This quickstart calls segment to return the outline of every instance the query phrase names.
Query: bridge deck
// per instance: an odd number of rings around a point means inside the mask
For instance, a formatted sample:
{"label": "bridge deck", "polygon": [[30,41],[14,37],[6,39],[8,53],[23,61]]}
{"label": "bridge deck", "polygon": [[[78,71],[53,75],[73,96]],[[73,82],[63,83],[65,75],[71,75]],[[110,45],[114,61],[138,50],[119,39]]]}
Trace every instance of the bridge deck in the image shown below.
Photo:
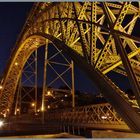
{"label": "bridge deck", "polygon": [[61,133],[57,134],[51,134],[47,135],[49,134],[39,135],[31,135],[17,136],[3,136],[3,138],[85,138],[83,136],[71,135],[73,134],[65,133]]}

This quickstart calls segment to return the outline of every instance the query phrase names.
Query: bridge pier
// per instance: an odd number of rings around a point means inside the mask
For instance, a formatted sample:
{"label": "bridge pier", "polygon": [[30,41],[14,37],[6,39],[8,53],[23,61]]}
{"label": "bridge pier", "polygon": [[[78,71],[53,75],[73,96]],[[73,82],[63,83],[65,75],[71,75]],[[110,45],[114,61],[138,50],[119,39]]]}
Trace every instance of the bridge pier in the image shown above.
{"label": "bridge pier", "polygon": [[63,125],[63,131],[66,132],[65,125]]}
{"label": "bridge pier", "polygon": [[67,128],[67,132],[70,133],[70,129],[68,124]]}
{"label": "bridge pier", "polygon": [[72,134],[75,134],[74,126],[72,126]]}
{"label": "bridge pier", "polygon": [[60,132],[64,132],[74,135],[83,136],[89,138],[91,137],[91,132],[92,130],[87,129],[89,128],[83,127],[77,126],[77,125],[63,124],[61,128],[63,129],[60,129]]}
{"label": "bridge pier", "polygon": [[78,126],[77,130],[78,128],[78,135],[80,135],[80,128]]}

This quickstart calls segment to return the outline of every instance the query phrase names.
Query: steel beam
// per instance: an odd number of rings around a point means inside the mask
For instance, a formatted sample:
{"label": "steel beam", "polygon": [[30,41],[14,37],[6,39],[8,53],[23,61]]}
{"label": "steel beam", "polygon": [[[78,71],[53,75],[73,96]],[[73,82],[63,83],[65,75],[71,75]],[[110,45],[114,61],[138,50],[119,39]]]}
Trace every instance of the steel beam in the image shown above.
{"label": "steel beam", "polygon": [[110,30],[115,40],[116,45],[116,49],[117,49],[119,53],[121,58],[126,71],[130,82],[132,87],[133,93],[134,93],[136,98],[139,105],[140,107],[140,87],[135,75],[135,73],[134,73],[128,58],[126,51],[123,46],[122,42],[118,35],[114,32],[113,32],[112,28],[113,30],[114,28],[112,25],[113,23],[108,11],[107,7],[105,3],[102,3],[104,12],[105,12],[108,23],[110,27]]}

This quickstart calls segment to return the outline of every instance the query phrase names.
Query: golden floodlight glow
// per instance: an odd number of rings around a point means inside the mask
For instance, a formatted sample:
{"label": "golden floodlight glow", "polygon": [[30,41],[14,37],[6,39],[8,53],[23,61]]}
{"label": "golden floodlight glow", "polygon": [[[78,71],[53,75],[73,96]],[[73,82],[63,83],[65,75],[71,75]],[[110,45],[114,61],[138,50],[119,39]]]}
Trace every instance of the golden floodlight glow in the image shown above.
{"label": "golden floodlight glow", "polygon": [[48,105],[48,109],[50,109],[50,105]]}
{"label": "golden floodlight glow", "polygon": [[0,89],[4,88],[2,87],[4,86],[0,85]]}
{"label": "golden floodlight glow", "polygon": [[15,62],[15,66],[19,65],[18,64],[18,62]]}
{"label": "golden floodlight glow", "polygon": [[41,109],[41,111],[44,111],[44,106],[42,106]]}
{"label": "golden floodlight glow", "polygon": [[50,96],[51,96],[51,92],[49,91],[47,91],[47,95]]}
{"label": "golden floodlight glow", "polygon": [[6,113],[3,114],[4,118],[6,118]]}
{"label": "golden floodlight glow", "polygon": [[17,110],[18,113],[20,111],[18,107]]}
{"label": "golden floodlight glow", "polygon": [[32,103],[31,106],[34,107],[35,105],[35,103]]}

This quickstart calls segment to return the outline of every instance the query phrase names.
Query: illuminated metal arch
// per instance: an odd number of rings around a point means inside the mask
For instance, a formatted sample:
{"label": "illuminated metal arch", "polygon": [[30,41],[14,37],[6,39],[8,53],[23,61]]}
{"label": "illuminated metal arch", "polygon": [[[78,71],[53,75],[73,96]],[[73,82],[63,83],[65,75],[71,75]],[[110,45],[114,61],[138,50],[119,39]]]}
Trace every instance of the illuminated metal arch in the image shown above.
{"label": "illuminated metal arch", "polygon": [[37,36],[27,38],[16,50],[15,49],[8,64],[5,72],[2,84],[3,84],[3,87],[1,91],[0,98],[0,112],[9,112],[10,109],[13,102],[14,96],[18,82],[20,75],[24,66],[26,62],[30,56],[34,51],[35,50],[40,46],[44,44],[45,44],[44,38],[40,38],[39,44],[35,44]]}
{"label": "illuminated metal arch", "polygon": [[[127,75],[132,87],[133,92],[140,107],[140,102],[139,87],[138,80],[140,80],[139,75],[139,71],[140,63],[133,57],[135,56],[140,61],[140,54],[139,56],[140,48],[134,43],[139,43],[140,40],[131,35],[136,22],[139,16],[139,9],[134,5],[130,2],[116,3],[112,3],[104,2],[106,3],[94,2],[74,3],[61,3],[49,3],[40,4],[40,6],[37,6],[35,12],[33,9],[26,23],[26,27],[22,35],[22,40],[25,40],[29,36],[35,33],[40,32],[46,32],[54,36],[59,39],[64,41],[68,46],[75,50],[80,54],[85,57],[85,59],[104,74],[108,73],[112,70],[118,73],[122,74],[126,76]],[[132,19],[124,28],[123,23],[130,15],[134,15]],[[131,53],[126,54],[126,49],[122,50],[119,48],[126,48],[127,43]],[[99,41],[103,45],[102,50],[97,42]],[[119,38],[119,43],[117,42]],[[107,22],[108,28],[106,25]]]}
{"label": "illuminated metal arch", "polygon": [[[35,50],[40,46],[44,44],[45,44],[46,39],[48,39],[60,49],[69,54],[70,56],[78,66],[86,72],[88,77],[100,88],[104,95],[115,109],[121,116],[123,119],[132,130],[136,132],[140,132],[140,118],[139,114],[135,111],[126,99],[124,99],[123,94],[125,94],[104,75],[99,71],[95,69],[89,64],[77,53],[70,48],[63,42],[56,38],[51,35],[43,33],[39,33],[34,35],[33,35],[26,39],[18,49],[13,53],[14,55],[11,60],[11,63],[9,63],[9,67],[5,76],[3,83],[3,88],[1,92],[0,103],[0,111],[8,112],[11,107],[13,100],[16,88],[21,71],[28,58],[34,50]],[[19,64],[21,65],[15,65],[15,63]]]}

